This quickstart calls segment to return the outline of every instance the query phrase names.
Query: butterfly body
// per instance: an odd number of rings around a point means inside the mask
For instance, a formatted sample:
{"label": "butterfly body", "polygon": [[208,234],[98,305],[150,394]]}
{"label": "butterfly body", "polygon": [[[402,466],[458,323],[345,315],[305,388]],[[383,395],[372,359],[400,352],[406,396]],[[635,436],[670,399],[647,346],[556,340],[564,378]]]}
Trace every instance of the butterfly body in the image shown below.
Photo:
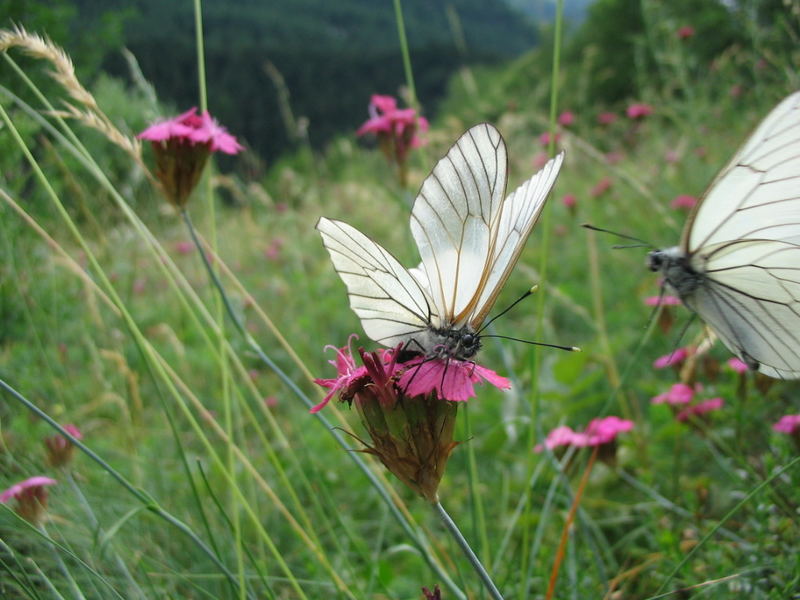
{"label": "butterfly body", "polygon": [[508,170],[506,146],[499,132],[491,125],[483,123],[469,129],[457,140],[424,181],[411,212],[411,230],[422,259],[418,267],[407,269],[388,251],[352,226],[337,220],[321,218],[317,225],[335,268],[346,285],[352,309],[360,319],[367,336],[388,348],[402,344],[404,351],[417,352],[429,358],[471,360],[481,348],[479,330],[511,271],[557,177],[563,160],[563,153],[551,160],[542,170],[505,197]]}
{"label": "butterfly body", "polygon": [[772,377],[787,379],[800,378],[800,92],[795,92],[778,104],[759,125],[713,182],[691,213],[678,246],[650,252],[646,261],[651,270],[658,271],[687,307],[697,313],[730,350],[753,369]]}

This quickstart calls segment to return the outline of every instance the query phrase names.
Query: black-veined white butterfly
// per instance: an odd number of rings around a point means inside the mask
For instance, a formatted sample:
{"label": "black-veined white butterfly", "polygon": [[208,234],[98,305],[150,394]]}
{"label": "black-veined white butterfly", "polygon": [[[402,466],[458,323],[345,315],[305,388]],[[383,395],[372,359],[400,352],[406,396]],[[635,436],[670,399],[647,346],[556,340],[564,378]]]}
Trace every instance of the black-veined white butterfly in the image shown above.
{"label": "black-veined white butterfly", "polygon": [[726,346],[752,369],[776,378],[800,378],[800,92],[795,92],[775,107],[714,180],[686,223],[679,246],[649,253],[647,262],[650,269],[661,273],[686,306],[697,313],[717,334]]}
{"label": "black-veined white butterfly", "polygon": [[354,228],[340,221],[321,218],[317,225],[335,268],[347,287],[351,307],[360,319],[367,335],[376,342],[391,348],[399,344],[430,357],[469,359],[480,349],[480,329],[510,273],[557,177],[563,161],[563,153],[550,160],[542,170],[505,198],[508,165],[506,146],[500,133],[491,125],[484,123],[472,127],[459,138],[426,178],[415,201],[411,215],[411,230],[422,259],[418,268],[406,269],[385,249]]}

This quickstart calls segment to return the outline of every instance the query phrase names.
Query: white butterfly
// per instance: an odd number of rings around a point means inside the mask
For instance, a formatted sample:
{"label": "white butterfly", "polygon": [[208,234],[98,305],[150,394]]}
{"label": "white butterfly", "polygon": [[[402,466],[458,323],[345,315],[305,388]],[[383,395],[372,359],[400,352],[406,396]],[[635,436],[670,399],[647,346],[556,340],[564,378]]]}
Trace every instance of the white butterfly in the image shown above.
{"label": "white butterfly", "polygon": [[373,340],[390,348],[403,342],[409,350],[421,352],[428,356],[449,357],[465,360],[473,357],[480,347],[479,330],[510,273],[556,179],[563,161],[563,153],[548,162],[543,169],[505,198],[508,165],[506,146],[500,134],[493,126],[484,123],[472,127],[459,138],[424,181],[411,213],[411,229],[422,259],[418,268],[406,269],[385,249],[354,228],[340,221],[321,218],[317,225],[335,268],[347,287],[351,307],[361,320],[366,334]]}
{"label": "white butterfly", "polygon": [[654,271],[660,271],[685,305],[697,313],[718,335],[727,347],[752,369],[776,378],[800,378],[800,92],[795,92],[775,107],[715,179],[688,219],[679,246],[648,254],[648,267]]}

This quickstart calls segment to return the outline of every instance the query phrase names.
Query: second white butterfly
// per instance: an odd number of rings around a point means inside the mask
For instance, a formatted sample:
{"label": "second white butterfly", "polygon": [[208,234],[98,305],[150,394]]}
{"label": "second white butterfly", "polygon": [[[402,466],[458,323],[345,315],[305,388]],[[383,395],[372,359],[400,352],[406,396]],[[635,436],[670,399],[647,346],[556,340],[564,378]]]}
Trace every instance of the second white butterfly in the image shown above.
{"label": "second white butterfly", "polygon": [[505,198],[508,166],[506,146],[500,133],[491,125],[484,123],[470,128],[459,138],[424,181],[411,212],[411,229],[422,259],[418,268],[406,269],[384,248],[345,222],[321,218],[317,225],[334,266],[347,288],[351,307],[360,318],[366,334],[377,343],[390,347],[403,343],[408,350],[442,358],[469,359],[480,349],[480,329],[518,258],[556,180],[564,158],[563,152],[551,160],[535,175]]}

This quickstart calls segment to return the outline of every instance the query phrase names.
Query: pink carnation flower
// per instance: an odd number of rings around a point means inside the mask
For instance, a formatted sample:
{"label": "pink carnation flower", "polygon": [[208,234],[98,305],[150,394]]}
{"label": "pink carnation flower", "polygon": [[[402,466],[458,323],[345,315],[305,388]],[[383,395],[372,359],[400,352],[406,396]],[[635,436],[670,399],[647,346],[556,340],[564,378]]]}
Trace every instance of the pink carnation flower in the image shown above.
{"label": "pink carnation flower", "polygon": [[184,113],[176,117],[156,123],[143,131],[136,137],[153,142],[167,142],[171,140],[179,140],[192,145],[198,144],[207,145],[211,152],[219,151],[228,154],[236,154],[243,149],[234,136],[230,135],[224,127],[220,126],[216,120],[212,118],[209,112],[205,111],[199,115],[195,114],[198,110],[194,107]]}
{"label": "pink carnation flower", "polygon": [[610,112],[601,112],[597,117],[597,122],[601,125],[609,125],[613,123],[617,120],[617,114]]}
{"label": "pink carnation flower", "polygon": [[679,39],[684,40],[693,37],[695,33],[694,27],[686,25],[679,28],[676,33]]}
{"label": "pink carnation flower", "polygon": [[653,364],[653,368],[660,369],[677,365],[686,360],[690,353],[687,348],[678,348],[672,352],[656,359]]}
{"label": "pink carnation flower", "polygon": [[310,412],[315,413],[324,408],[334,395],[338,392],[344,400],[349,401],[355,393],[358,384],[364,381],[367,376],[366,366],[357,366],[351,352],[349,344],[352,339],[358,339],[357,334],[352,334],[348,340],[348,344],[340,349],[330,345],[325,346],[325,350],[332,349],[336,352],[335,360],[327,361],[337,369],[337,377],[329,379],[314,379],[315,383],[330,390],[319,404],[313,407]]}
{"label": "pink carnation flower", "polygon": [[575,121],[575,116],[573,112],[569,111],[563,111],[558,117],[557,122],[561,125],[565,127],[571,126]]}
{"label": "pink carnation flower", "polygon": [[695,390],[688,385],[681,383],[672,385],[669,391],[651,398],[651,402],[654,404],[658,404],[665,403],[671,405],[682,405],[690,403],[694,396]]}
{"label": "pink carnation flower", "polygon": [[[560,426],[551,431],[546,438],[544,446],[551,450],[560,446],[573,446],[578,448],[599,446],[611,443],[615,440],[618,434],[630,431],[634,425],[632,421],[613,416],[592,419],[583,432],[577,432],[566,426]],[[533,449],[537,452],[541,452],[544,447],[540,444]]]}
{"label": "pink carnation flower", "polygon": [[789,415],[783,415],[777,423],[773,424],[772,429],[777,432],[792,435],[800,434],[800,414],[791,414]]}
{"label": "pink carnation flower", "polygon": [[[74,446],[71,441],[60,434],[44,438],[44,440],[49,464],[54,467],[60,467],[68,464],[71,460],[74,453]],[[78,427],[72,424],[66,424],[63,427],[66,432],[78,441],[84,438]]]}
{"label": "pink carnation flower", "polygon": [[461,402],[475,396],[474,385],[485,381],[500,389],[509,389],[511,385],[510,380],[487,368],[468,361],[433,359],[424,359],[420,357],[407,362],[402,365],[405,370],[399,379],[399,384],[405,395],[413,396],[429,394],[434,391],[439,399]]}
{"label": "pink carnation flower", "polygon": [[634,103],[629,106],[626,111],[628,118],[635,120],[641,119],[652,114],[653,114],[654,110],[652,106],[648,104],[644,103]]}
{"label": "pink carnation flower", "polygon": [[603,176],[598,182],[590,191],[590,195],[595,198],[604,195],[612,186],[612,180],[607,176]]}
{"label": "pink carnation flower", "polygon": [[645,299],[645,304],[648,306],[676,306],[682,304],[679,298],[675,296],[669,295],[662,295],[660,296],[650,296]]}
{"label": "pink carnation flower", "polygon": [[746,364],[738,358],[734,357],[728,360],[726,364],[733,370],[738,373],[741,374],[745,373],[749,370]]}
{"label": "pink carnation flower", "polygon": [[577,203],[577,197],[573,194],[567,194],[562,197],[562,203],[567,209],[573,210]]}
{"label": "pink carnation flower", "polygon": [[724,405],[724,400],[718,397],[716,398],[708,399],[684,408],[678,412],[675,418],[679,421],[684,422],[688,420],[692,417],[700,416],[721,409]]}
{"label": "pink carnation flower", "polygon": [[38,524],[41,519],[42,512],[46,508],[48,495],[46,487],[57,484],[56,480],[43,476],[34,476],[12,486],[0,494],[0,503],[4,504],[15,498],[17,502],[16,512],[22,517],[31,523]]}
{"label": "pink carnation flower", "polygon": [[698,200],[693,196],[683,194],[675,197],[672,201],[670,205],[673,209],[691,209],[697,204]]}

